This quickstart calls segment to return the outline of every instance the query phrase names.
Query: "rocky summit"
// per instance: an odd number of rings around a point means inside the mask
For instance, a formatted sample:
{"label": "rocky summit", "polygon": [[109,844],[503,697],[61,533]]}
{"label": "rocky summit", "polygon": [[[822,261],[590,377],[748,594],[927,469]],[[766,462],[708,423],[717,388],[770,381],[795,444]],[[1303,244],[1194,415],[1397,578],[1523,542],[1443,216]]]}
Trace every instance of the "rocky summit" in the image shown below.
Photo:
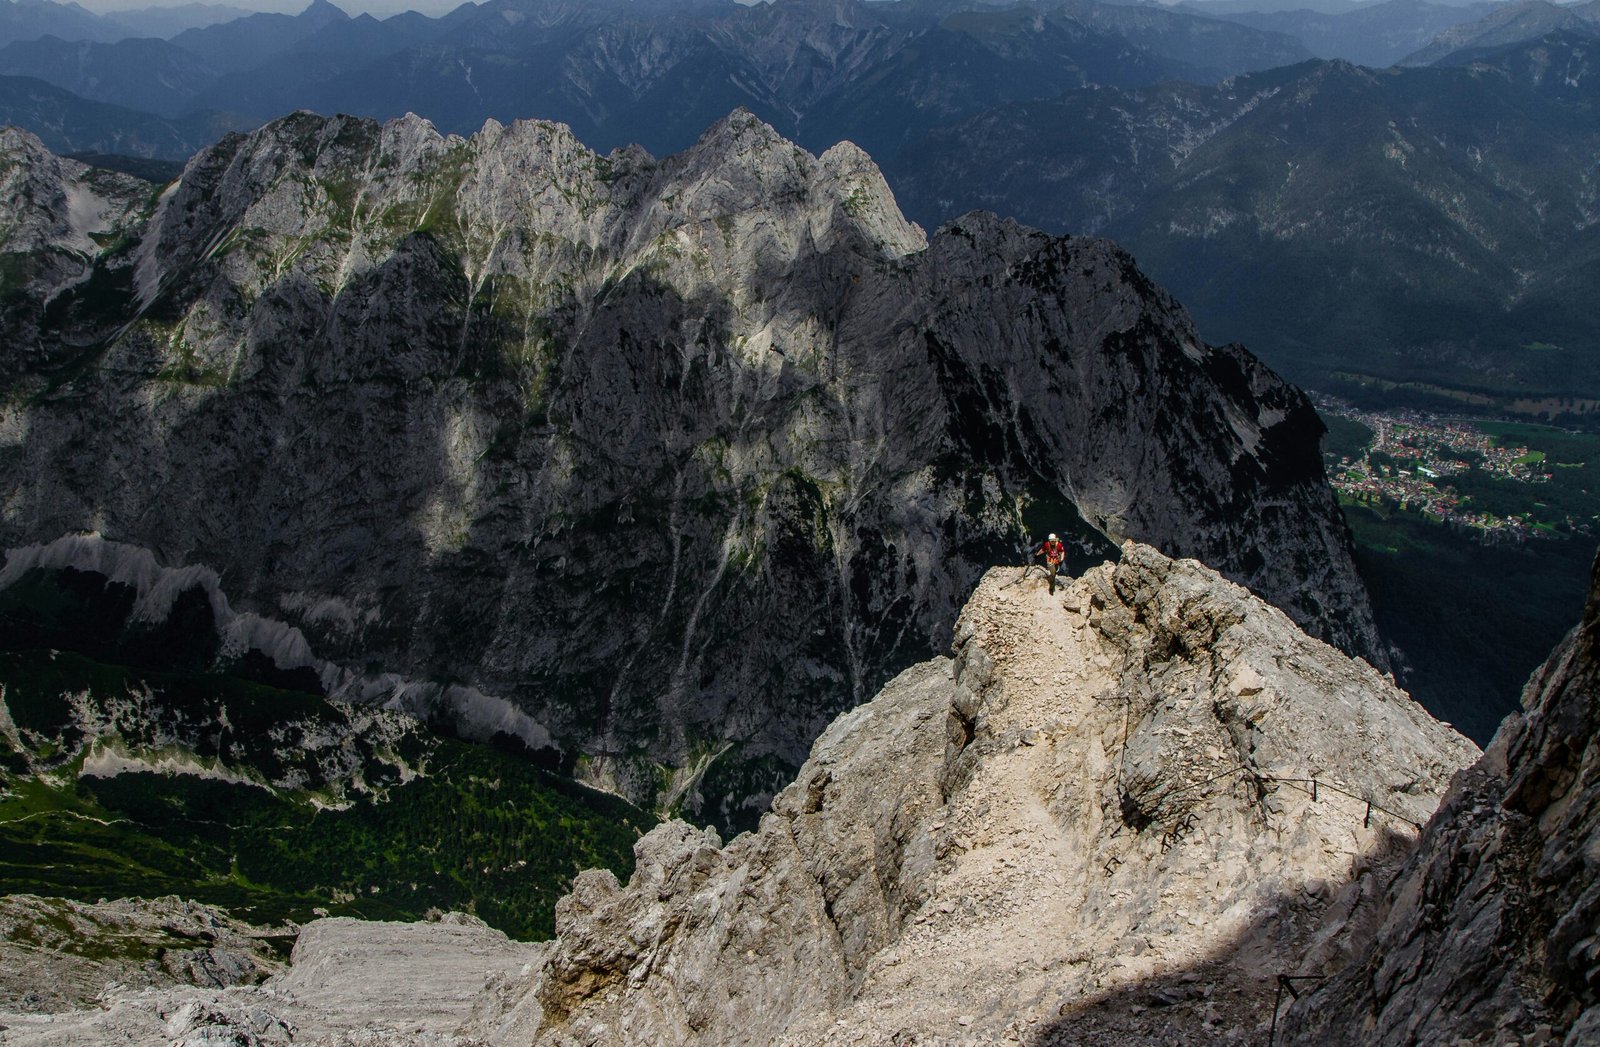
{"label": "rocky summit", "polygon": [[297,942],[291,967],[262,986],[107,993],[98,1010],[3,1017],[12,1042],[451,1044],[1248,1043],[1270,1027],[1276,982],[1333,916],[1360,906],[1378,880],[1406,856],[1454,773],[1479,756],[1475,746],[1429,716],[1371,667],[1303,634],[1284,614],[1201,565],[1128,543],[1120,556],[1053,594],[1040,576],[990,570],[961,615],[952,653],[904,670],[871,701],[835,719],[756,829],[724,844],[713,831],[670,820],[640,839],[630,880],[585,871],[558,909],[556,941],[518,946],[469,923],[402,925],[336,920],[311,924]]}
{"label": "rocky summit", "polygon": [[374,682],[348,694],[378,701],[389,673],[472,691],[518,707],[577,775],[665,809],[684,804],[725,825],[751,822],[832,716],[869,698],[893,673],[948,646],[956,613],[985,566],[1015,560],[1026,537],[1065,531],[1086,563],[1128,537],[1213,564],[1336,646],[1386,664],[1316,448],[1321,427],[1307,401],[1238,346],[1206,346],[1180,307],[1109,242],[1048,236],[976,213],[928,237],[902,217],[871,159],[847,142],[814,157],[738,111],[677,156],[589,152],[561,124],[491,124],[469,139],[443,136],[414,116],[384,124],[298,113],[204,151],[155,199],[130,202],[128,185],[52,157],[21,131],[4,131],[5,241],[0,543],[13,549],[86,532],[147,550],[164,569],[208,568],[240,612],[297,628],[315,655]]}
{"label": "rocky summit", "polygon": [[558,941],[496,1030],[547,1043],[1169,1043],[1248,1033],[1271,1016],[1274,979],[1328,908],[1350,904],[1351,884],[1408,849],[1454,772],[1477,756],[1474,745],[1431,718],[1375,671],[1300,633],[1286,617],[1194,561],[1173,561],[1130,542],[1118,564],[1094,568],[1061,596],[1011,570],[989,572],[961,617],[954,655],[902,673],[871,703],[833,722],[757,831],[727,844],[677,821],[663,824],[637,844],[638,868],[625,888],[606,873],[585,873],[557,912]]}

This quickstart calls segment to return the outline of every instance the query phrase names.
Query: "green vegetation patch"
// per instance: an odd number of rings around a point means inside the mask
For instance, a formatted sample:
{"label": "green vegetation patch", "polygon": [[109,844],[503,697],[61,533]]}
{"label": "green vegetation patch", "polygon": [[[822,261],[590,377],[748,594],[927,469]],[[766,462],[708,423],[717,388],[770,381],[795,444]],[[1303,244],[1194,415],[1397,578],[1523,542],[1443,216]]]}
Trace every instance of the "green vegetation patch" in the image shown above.
{"label": "green vegetation patch", "polygon": [[[319,697],[212,674],[161,673],[102,664],[78,655],[15,651],[0,653],[0,684],[28,751],[0,762],[0,891],[79,899],[176,894],[227,908],[253,922],[305,921],[322,912],[378,919],[418,919],[432,909],[468,910],[517,938],[550,937],[555,903],[581,868],[608,867],[624,878],[631,872],[633,843],[651,819],[622,800],[590,790],[495,748],[428,736],[412,725],[397,739],[359,735],[340,708]],[[77,694],[95,720],[93,741],[153,767],[167,757],[201,774],[133,770],[105,778],[79,774],[90,739],[66,725],[72,714],[65,694]],[[296,762],[334,756],[299,744],[308,731],[350,734],[338,756],[357,760],[338,774]],[[245,770],[264,778],[298,771],[307,788],[272,788],[225,779]],[[56,769],[44,775],[27,769],[29,759]]]}
{"label": "green vegetation patch", "polygon": [[1582,432],[1574,432],[1555,427],[1528,423],[1500,422],[1474,422],[1497,446],[1524,446],[1544,452],[1549,459],[1558,462],[1581,462],[1600,458],[1600,435]]}
{"label": "green vegetation patch", "polygon": [[1596,551],[1592,540],[1534,540],[1521,545],[1485,545],[1472,537],[1423,520],[1419,515],[1384,511],[1340,499],[1357,543],[1357,566],[1368,588],[1380,632],[1401,650],[1410,666],[1400,681],[1432,714],[1448,721],[1481,745],[1486,744],[1504,716],[1517,709],[1526,679],[1578,620],[1583,606],[1589,565]]}
{"label": "green vegetation patch", "polygon": [[1375,434],[1371,428],[1356,420],[1333,414],[1323,414],[1319,416],[1327,428],[1323,441],[1323,451],[1338,458],[1359,459],[1373,441]]}

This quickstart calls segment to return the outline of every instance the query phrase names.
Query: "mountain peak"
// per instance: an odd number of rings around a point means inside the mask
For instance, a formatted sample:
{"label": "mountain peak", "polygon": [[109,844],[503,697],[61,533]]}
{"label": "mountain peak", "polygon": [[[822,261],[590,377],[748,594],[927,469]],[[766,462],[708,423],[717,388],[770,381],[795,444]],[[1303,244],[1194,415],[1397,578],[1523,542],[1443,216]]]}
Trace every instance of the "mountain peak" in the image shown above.
{"label": "mountain peak", "polygon": [[711,125],[699,138],[692,150],[725,148],[729,145],[736,145],[740,148],[763,148],[788,144],[779,132],[744,106],[739,106]]}
{"label": "mountain peak", "polygon": [[303,19],[332,22],[349,20],[349,14],[329,0],[313,0],[295,17]]}
{"label": "mountain peak", "polygon": [[[286,618],[330,664],[452,677],[525,711],[567,752],[604,754],[584,765],[594,779],[647,803],[688,801],[729,824],[771,792],[833,712],[866,700],[888,675],[944,644],[960,601],[997,552],[1022,543],[1024,505],[1054,504],[1074,549],[1089,557],[1124,535],[1211,560],[1351,650],[1382,657],[1318,456],[1310,405],[1243,350],[1206,348],[1181,310],[1109,243],[1059,238],[986,219],[931,241],[902,217],[871,158],[849,144],[812,157],[748,113],[733,113],[691,149],[655,163],[625,152],[599,157],[562,125],[532,120],[449,139],[416,117],[389,122],[298,113],[198,154],[151,214],[112,247],[74,260],[99,274],[52,305],[51,324],[9,344],[43,346],[33,360],[80,359],[82,344],[108,346],[71,381],[118,407],[80,417],[81,397],[29,398],[26,448],[4,462],[66,461],[45,486],[0,475],[22,493],[5,526],[13,546],[96,527],[145,548],[187,550],[223,577],[245,577],[240,606],[344,607],[345,631],[312,614]],[[316,434],[219,478],[211,438],[177,439],[139,406],[173,383],[201,390],[222,447],[275,447],[288,431]],[[123,477],[90,465],[128,451],[199,497],[127,501]],[[612,545],[624,525],[636,559],[674,574],[658,601],[624,596]],[[10,377],[19,390],[58,372],[19,360]],[[38,195],[14,193],[12,210],[55,222]],[[441,606],[471,625],[425,640]],[[372,412],[331,422],[330,390]],[[329,461],[348,463],[362,480],[328,491]],[[707,745],[724,752],[709,780],[688,765]],[[649,635],[618,676],[617,636]],[[668,794],[660,768],[682,769]]]}

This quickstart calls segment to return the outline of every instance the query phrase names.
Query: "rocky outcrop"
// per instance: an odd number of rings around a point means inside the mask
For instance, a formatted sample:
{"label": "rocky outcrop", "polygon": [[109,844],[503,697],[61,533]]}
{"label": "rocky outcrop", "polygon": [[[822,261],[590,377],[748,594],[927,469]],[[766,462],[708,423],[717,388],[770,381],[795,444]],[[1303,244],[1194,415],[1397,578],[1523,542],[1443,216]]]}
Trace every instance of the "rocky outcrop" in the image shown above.
{"label": "rocky outcrop", "polygon": [[34,135],[14,127],[0,128],[0,199],[8,203],[0,212],[0,360],[8,370],[23,368],[40,352],[38,329],[45,308],[61,289],[86,277],[105,243],[115,240],[124,227],[138,219],[150,196],[151,187],[137,178],[99,169],[50,153]]}
{"label": "rocky outcrop", "polygon": [[469,916],[453,913],[434,921],[406,924],[333,919],[317,921],[302,929],[293,949],[292,966],[258,988],[220,989],[203,985],[143,993],[109,988],[95,1008],[60,1014],[2,1013],[6,1043],[31,1047],[63,1047],[115,1043],[155,1047],[274,1047],[290,1044],[351,1047],[482,1047],[482,1043],[453,1035],[489,985],[525,973],[541,947],[512,941]]}
{"label": "rocky outcrop", "polygon": [[178,985],[215,989],[259,983],[284,965],[272,938],[282,931],[247,925],[216,908],[177,898],[103,900],[96,904],[15,894],[0,898],[0,1012],[49,1013],[93,1006],[103,993]]}
{"label": "rocky outcrop", "polygon": [[1284,1043],[1319,1044],[1358,1038],[1370,1044],[1564,1043],[1569,1047],[1600,1041],[1600,795],[1596,769],[1600,756],[1600,566],[1597,560],[1594,586],[1582,621],[1528,682],[1522,714],[1507,719],[1480,762],[1457,778],[1414,855],[1371,901],[1370,911],[1357,921],[1332,924],[1301,966],[1308,975],[1333,975],[1325,985],[1304,996],[1286,1015]]}
{"label": "rocky outcrop", "polygon": [[[0,543],[14,547],[88,530],[151,550],[164,567],[208,566],[223,578],[238,610],[295,626],[318,655],[357,672],[454,682],[522,709],[587,779],[666,806],[685,800],[723,823],[757,812],[835,713],[867,699],[894,672],[946,646],[955,614],[985,564],[1012,558],[1028,530],[1068,531],[1086,559],[1125,537],[1202,559],[1275,601],[1315,632],[1381,665],[1383,657],[1315,446],[1320,425],[1307,402],[1238,347],[1206,347],[1179,308],[1110,243],[1048,237],[984,215],[970,215],[930,240],[902,217],[872,161],[846,142],[814,158],[742,111],[715,125],[692,150],[659,162],[633,149],[598,157],[558,124],[489,125],[471,139],[445,138],[416,117],[384,124],[300,113],[201,153],[143,221],[40,313],[0,411],[0,477],[11,494],[0,517]],[[13,197],[19,213],[46,205]]]}
{"label": "rocky outcrop", "polygon": [[584,872],[557,912],[558,938],[522,999],[508,993],[503,1014],[481,1016],[476,1031],[495,1042],[785,1044],[962,1042],[1197,1043],[1231,1029],[1235,1037],[1270,1019],[1273,978],[1290,962],[1341,885],[1404,852],[1455,771],[1478,755],[1473,745],[1427,715],[1376,672],[1301,634],[1284,616],[1202,566],[1127,544],[1120,564],[1095,568],[1058,598],[1009,570],[989,572],[963,614],[954,657],[905,671],[873,701],[835,720],[757,830],[724,846],[714,833],[669,821],[638,842],[636,871],[626,886],[606,872]]}

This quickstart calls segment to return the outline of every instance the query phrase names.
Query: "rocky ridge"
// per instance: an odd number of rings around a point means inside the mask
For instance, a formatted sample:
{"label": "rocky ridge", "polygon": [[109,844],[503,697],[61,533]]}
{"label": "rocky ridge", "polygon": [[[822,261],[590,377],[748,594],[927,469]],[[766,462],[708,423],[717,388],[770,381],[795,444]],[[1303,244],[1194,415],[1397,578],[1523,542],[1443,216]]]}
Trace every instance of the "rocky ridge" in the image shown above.
{"label": "rocky ridge", "polygon": [[[929,239],[901,215],[871,159],[847,142],[813,158],[743,111],[715,125],[692,150],[658,161],[634,148],[599,157],[558,124],[488,125],[470,140],[443,136],[415,117],[379,124],[300,113],[201,153],[126,237],[81,261],[89,275],[55,293],[50,311],[14,314],[30,336],[9,342],[0,471],[12,495],[0,516],[0,542],[12,548],[86,530],[149,549],[167,567],[207,566],[225,578],[240,610],[296,626],[320,656],[343,665],[455,681],[516,705],[560,743],[587,779],[665,807],[684,800],[723,822],[754,815],[835,712],[864,700],[893,672],[947,644],[956,611],[985,564],[1010,559],[1029,530],[1067,531],[1086,560],[1126,537],[1203,559],[1279,603],[1311,629],[1381,665],[1384,659],[1315,445],[1321,427],[1308,403],[1238,347],[1205,346],[1180,308],[1107,242],[1049,237],[976,213]],[[12,199],[36,223],[60,218],[49,199]]]}
{"label": "rocky ridge", "polygon": [[102,170],[50,153],[34,135],[14,127],[0,128],[0,199],[19,203],[0,214],[0,281],[4,294],[0,306],[0,333],[6,337],[8,357],[38,352],[36,329],[45,306],[61,288],[86,278],[101,245],[95,238],[112,239],[137,219],[150,200],[150,186],[133,177]]}
{"label": "rocky ridge", "polygon": [[[434,941],[427,927],[322,921],[301,936],[290,971],[258,989],[119,994],[100,1009],[11,1024],[15,1043],[39,1045],[126,1036],[137,1044],[181,1037],[160,1023],[191,1011],[247,1043],[497,1044],[556,1043],[1160,1043],[1241,1040],[1271,1019],[1273,977],[1292,961],[1328,912],[1348,911],[1381,871],[1405,853],[1454,771],[1478,755],[1472,744],[1431,719],[1373,669],[1305,636],[1280,612],[1200,565],[1127,543],[1120,563],[1099,566],[1058,594],[1011,568],[988,572],[961,617],[954,655],[915,666],[830,726],[757,829],[724,845],[714,832],[668,821],[638,841],[636,870],[625,886],[607,873],[584,872],[559,908],[557,941],[517,947]],[[473,948],[498,957],[478,966],[477,989],[405,990],[423,970],[459,971]],[[360,960],[404,944],[410,973]]]}
{"label": "rocky ridge", "polygon": [[1542,0],[1525,0],[1496,6],[1480,19],[1446,29],[1424,47],[1402,59],[1399,64],[1410,66],[1446,64],[1458,53],[1526,43],[1555,32],[1568,32],[1588,37],[1600,34],[1600,6],[1590,2],[1559,5]]}
{"label": "rocky ridge", "polygon": [[606,873],[583,873],[557,914],[558,941],[494,1035],[543,1043],[777,1043],[1050,1042],[1160,1043],[1226,1031],[1236,1039],[1268,1017],[1271,980],[1328,908],[1346,907],[1372,870],[1406,850],[1455,771],[1478,755],[1475,746],[1428,716],[1372,669],[1304,636],[1283,615],[1202,567],[1129,543],[1119,564],[1093,569],[1058,598],[1010,571],[990,571],[962,615],[954,661],[937,660],[904,672],[872,702],[834,721],[756,832],[728,843],[676,821],[657,828],[636,845],[637,869],[625,888]]}

